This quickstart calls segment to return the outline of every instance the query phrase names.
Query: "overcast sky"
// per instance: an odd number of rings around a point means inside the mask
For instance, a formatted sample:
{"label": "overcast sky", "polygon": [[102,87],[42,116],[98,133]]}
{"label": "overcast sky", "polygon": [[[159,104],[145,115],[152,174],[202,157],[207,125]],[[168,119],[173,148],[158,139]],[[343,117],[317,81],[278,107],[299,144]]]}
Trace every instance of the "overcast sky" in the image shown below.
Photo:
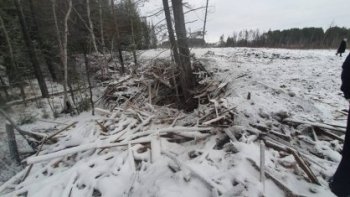
{"label": "overcast sky", "polygon": [[[327,28],[331,25],[335,25],[350,28],[350,0],[209,0],[209,8],[206,40],[210,42],[218,42],[219,36],[223,34],[227,36],[244,29],[259,29],[263,31],[279,29],[286,29],[296,27],[320,27]],[[200,9],[185,16],[186,21],[195,21],[187,25],[187,29],[193,31],[201,30],[203,26],[204,14],[204,9]],[[150,0],[140,8],[142,15],[150,14],[162,7],[162,0]],[[193,8],[205,6],[206,0],[184,0],[184,2],[188,2]],[[164,18],[164,12],[158,17],[153,17],[149,19],[156,23]]]}

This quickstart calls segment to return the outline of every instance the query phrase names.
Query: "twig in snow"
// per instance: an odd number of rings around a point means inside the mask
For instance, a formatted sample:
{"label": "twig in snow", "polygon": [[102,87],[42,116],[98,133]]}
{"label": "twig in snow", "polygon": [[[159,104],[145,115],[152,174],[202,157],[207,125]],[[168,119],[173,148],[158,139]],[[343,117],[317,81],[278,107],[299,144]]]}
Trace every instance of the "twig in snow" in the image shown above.
{"label": "twig in snow", "polygon": [[[281,189],[285,192],[287,197],[306,197],[304,196],[299,194],[295,194],[291,189],[279,180],[269,172],[266,169],[265,171],[265,176],[270,179]],[[249,161],[256,170],[260,171],[260,169],[256,162],[248,158],[247,160]]]}

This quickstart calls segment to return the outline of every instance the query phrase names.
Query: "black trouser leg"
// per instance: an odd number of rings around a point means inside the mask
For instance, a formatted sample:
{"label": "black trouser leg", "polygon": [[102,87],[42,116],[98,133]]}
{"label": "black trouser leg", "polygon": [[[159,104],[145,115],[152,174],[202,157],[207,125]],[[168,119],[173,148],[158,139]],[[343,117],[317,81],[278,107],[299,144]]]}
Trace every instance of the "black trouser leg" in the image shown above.
{"label": "black trouser leg", "polygon": [[330,182],[330,187],[333,193],[340,197],[345,197],[350,195],[350,114],[348,114],[347,128],[345,138],[342,155],[342,159],[333,177],[333,179],[331,183]]}

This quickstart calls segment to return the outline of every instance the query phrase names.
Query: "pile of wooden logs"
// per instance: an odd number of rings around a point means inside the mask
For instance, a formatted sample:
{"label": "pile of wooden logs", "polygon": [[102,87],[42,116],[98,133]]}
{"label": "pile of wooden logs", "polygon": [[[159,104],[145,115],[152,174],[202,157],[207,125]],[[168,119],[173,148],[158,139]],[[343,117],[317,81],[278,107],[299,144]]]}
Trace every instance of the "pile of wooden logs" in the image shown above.
{"label": "pile of wooden logs", "polygon": [[[146,102],[153,105],[176,107],[176,105],[182,95],[179,85],[179,77],[180,71],[171,61],[163,59],[155,59],[150,65],[145,66],[145,70],[140,71],[137,77],[133,76],[126,77],[116,81],[105,82],[107,87],[103,96],[103,101],[106,106],[111,106],[115,105],[117,106],[128,105],[131,103],[137,104]],[[209,103],[209,100],[222,98],[224,96],[225,90],[228,84],[227,82],[221,82],[213,79],[212,74],[208,72],[200,62],[201,61],[195,60],[192,65],[197,84],[196,89],[191,92],[194,98],[198,100],[201,104]]]}

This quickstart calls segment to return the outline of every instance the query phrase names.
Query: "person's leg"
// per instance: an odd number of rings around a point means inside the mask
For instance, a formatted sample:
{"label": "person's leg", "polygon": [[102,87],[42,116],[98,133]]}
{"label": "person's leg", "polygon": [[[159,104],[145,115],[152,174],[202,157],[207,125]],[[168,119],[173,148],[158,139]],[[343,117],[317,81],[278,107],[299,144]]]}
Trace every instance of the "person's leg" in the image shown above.
{"label": "person's leg", "polygon": [[350,195],[350,114],[348,114],[347,128],[342,154],[342,159],[330,183],[330,188],[333,193],[340,197],[345,197]]}

